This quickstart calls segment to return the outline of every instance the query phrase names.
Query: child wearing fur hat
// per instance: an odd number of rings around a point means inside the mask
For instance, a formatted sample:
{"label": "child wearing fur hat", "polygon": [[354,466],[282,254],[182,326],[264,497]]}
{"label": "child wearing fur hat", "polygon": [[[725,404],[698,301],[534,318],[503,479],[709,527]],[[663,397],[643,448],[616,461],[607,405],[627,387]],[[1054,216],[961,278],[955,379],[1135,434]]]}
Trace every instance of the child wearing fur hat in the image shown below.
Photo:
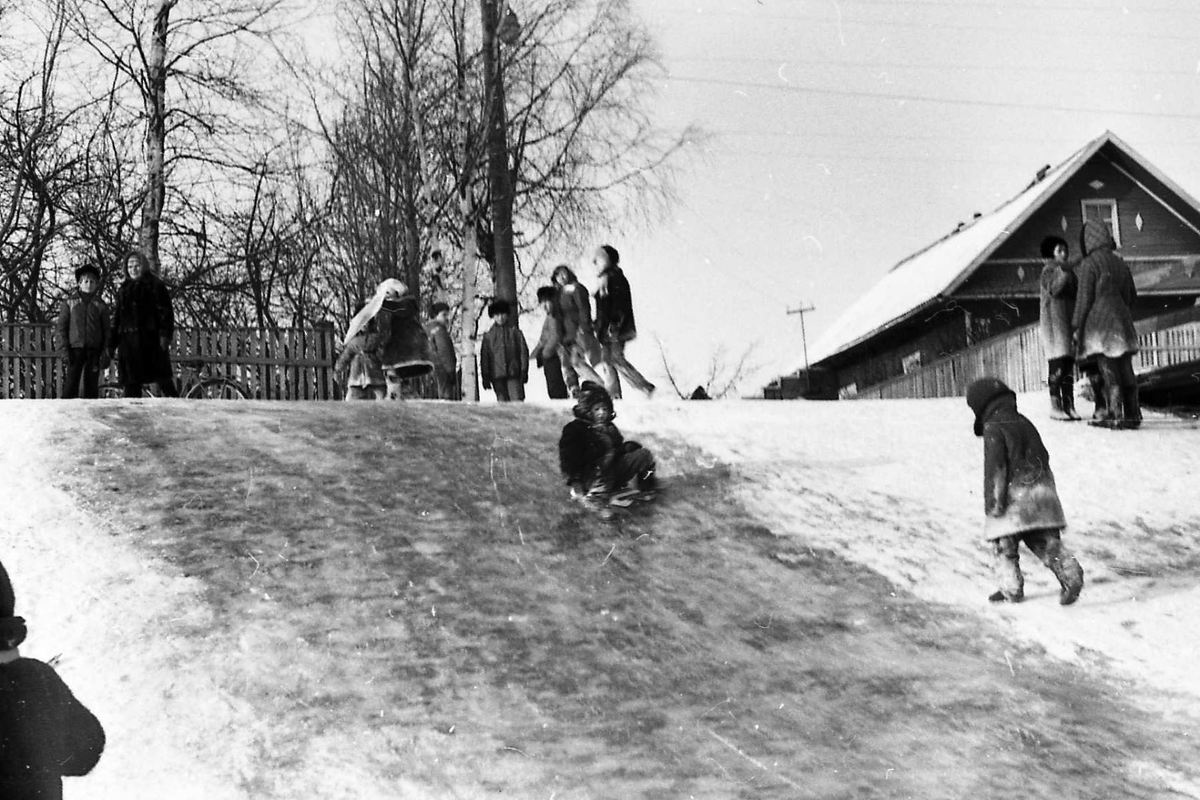
{"label": "child wearing fur hat", "polygon": [[483,337],[480,352],[480,376],[483,389],[493,389],[499,402],[525,401],[524,385],[528,380],[529,353],[527,344],[519,328],[507,324],[510,311],[509,302],[499,299],[489,304],[488,313],[494,324]]}
{"label": "child wearing fur hat", "polygon": [[573,411],[575,418],[564,427],[559,441],[559,455],[561,471],[574,496],[581,497],[589,504],[599,505],[609,494],[634,481],[639,490],[649,492],[657,489],[656,465],[652,453],[637,442],[626,440],[612,421],[616,416],[611,396],[603,386],[586,380],[581,386],[578,399]]}
{"label": "child wearing fur hat", "polygon": [[70,690],[50,666],[38,660],[21,657],[18,648],[26,636],[25,620],[15,615],[14,593],[7,573],[0,563],[0,798],[7,800],[62,800],[62,776],[83,776],[98,763],[105,744],[104,731],[96,717],[74,697]]}
{"label": "child wearing fur hat", "polygon": [[85,264],[74,271],[78,289],[62,302],[57,320],[56,331],[60,347],[64,350],[67,364],[66,380],[62,395],[64,399],[79,398],[99,398],[99,375],[111,363],[106,348],[110,334],[111,322],[109,308],[98,295],[101,278],[100,269],[92,264]]}
{"label": "child wearing fur hat", "polygon": [[975,414],[974,434],[984,439],[984,479],[985,537],[990,543],[999,590],[988,598],[993,602],[1020,602],[1023,598],[1023,578],[1019,565],[1018,545],[1022,542],[1053,572],[1061,586],[1060,603],[1066,606],[1076,601],[1084,583],[1083,571],[1075,557],[1062,545],[1061,535],[1066,523],[1046,449],[1035,426],[1017,411],[1016,394],[995,377],[974,381],[967,389],[966,402]]}

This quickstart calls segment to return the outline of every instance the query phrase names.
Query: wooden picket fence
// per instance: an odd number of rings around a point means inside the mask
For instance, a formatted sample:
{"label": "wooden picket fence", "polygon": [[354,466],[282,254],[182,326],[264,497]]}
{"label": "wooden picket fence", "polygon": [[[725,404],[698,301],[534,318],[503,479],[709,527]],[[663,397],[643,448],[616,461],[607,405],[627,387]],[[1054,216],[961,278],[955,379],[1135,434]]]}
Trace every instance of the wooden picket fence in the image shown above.
{"label": "wooden picket fence", "polygon": [[[204,376],[223,377],[238,383],[251,399],[288,400],[329,400],[337,397],[333,376],[333,364],[337,354],[335,333],[332,328],[235,329],[213,330],[186,327],[177,329],[170,354],[178,376],[189,368],[180,365],[202,361]],[[1,324],[0,329],[0,399],[58,398],[65,376],[65,360],[55,348],[52,326],[47,324]],[[111,369],[107,378],[116,379]]]}
{"label": "wooden picket fence", "polygon": [[[963,351],[946,356],[918,370],[859,391],[854,399],[883,399],[928,398],[962,396],[971,382],[982,377],[997,377],[1018,392],[1039,391],[1047,386],[1047,364],[1041,345],[1037,323],[1011,331]],[[1140,374],[1200,359],[1200,309],[1189,309],[1137,322],[1139,352],[1134,359],[1135,371]]]}

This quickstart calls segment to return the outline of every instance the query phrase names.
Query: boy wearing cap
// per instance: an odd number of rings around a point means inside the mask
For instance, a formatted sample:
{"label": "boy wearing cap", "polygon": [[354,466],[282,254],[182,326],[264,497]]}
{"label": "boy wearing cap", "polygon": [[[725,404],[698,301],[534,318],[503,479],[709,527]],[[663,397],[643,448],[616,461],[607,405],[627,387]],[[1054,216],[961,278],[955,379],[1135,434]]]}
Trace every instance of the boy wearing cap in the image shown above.
{"label": "boy wearing cap", "polygon": [[1075,602],[1083,586],[1084,574],[1075,557],[1062,545],[1061,535],[1066,523],[1046,449],[1034,425],[1017,411],[1015,392],[994,377],[974,381],[968,388],[966,399],[975,416],[974,433],[984,439],[984,476],[985,538],[990,542],[999,589],[988,598],[993,602],[1020,602],[1023,598],[1023,578],[1019,565],[1018,545],[1022,542],[1053,572],[1061,585],[1060,604],[1067,605]]}
{"label": "boy wearing cap", "polygon": [[518,328],[507,324],[510,311],[509,303],[504,300],[494,300],[488,307],[489,317],[493,319],[493,325],[483,337],[480,352],[480,375],[482,386],[485,390],[492,388],[499,402],[521,401],[525,399],[524,385],[528,380],[529,353],[526,341]]}
{"label": "boy wearing cap", "polygon": [[14,592],[7,573],[0,563],[0,798],[7,800],[62,800],[62,776],[81,776],[87,774],[98,762],[105,745],[104,731],[96,717],[76,699],[54,670],[44,662],[20,656],[18,647],[26,637],[26,622],[15,614]]}
{"label": "boy wearing cap", "polygon": [[86,264],[75,270],[77,289],[61,303],[56,328],[59,345],[65,353],[67,364],[66,379],[62,395],[64,399],[79,398],[82,382],[82,398],[95,398],[99,397],[99,375],[111,363],[105,348],[110,334],[110,316],[108,307],[98,295],[101,273],[96,265]]}

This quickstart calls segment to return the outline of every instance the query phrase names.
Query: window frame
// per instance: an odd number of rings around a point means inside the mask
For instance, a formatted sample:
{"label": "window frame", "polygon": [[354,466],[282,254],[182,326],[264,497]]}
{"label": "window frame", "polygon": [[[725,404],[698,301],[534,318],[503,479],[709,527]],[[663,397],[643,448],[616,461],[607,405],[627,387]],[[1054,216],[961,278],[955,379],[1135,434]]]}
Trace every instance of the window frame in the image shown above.
{"label": "window frame", "polygon": [[1107,206],[1110,213],[1111,220],[1110,227],[1116,246],[1120,247],[1122,243],[1119,220],[1119,207],[1117,198],[1087,198],[1081,200],[1081,219],[1084,224],[1088,221],[1087,211],[1088,207],[1101,208]]}

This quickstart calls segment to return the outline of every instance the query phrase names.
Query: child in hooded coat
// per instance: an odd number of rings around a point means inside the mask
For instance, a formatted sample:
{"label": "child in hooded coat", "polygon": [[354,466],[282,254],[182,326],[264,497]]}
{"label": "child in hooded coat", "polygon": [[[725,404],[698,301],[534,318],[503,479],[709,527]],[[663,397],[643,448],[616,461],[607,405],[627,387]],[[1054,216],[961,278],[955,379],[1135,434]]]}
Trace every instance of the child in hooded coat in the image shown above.
{"label": "child in hooded coat", "polygon": [[346,345],[374,319],[377,325],[377,345],[374,350],[385,373],[389,399],[401,399],[401,380],[429,375],[434,368],[429,340],[420,318],[417,299],[408,294],[407,286],[399,279],[387,279],[379,284],[375,294],[352,319],[342,342]]}
{"label": "child in hooded coat", "polygon": [[95,716],[77,700],[55,671],[44,662],[20,656],[18,647],[26,637],[26,622],[15,614],[15,598],[8,574],[0,563],[0,797],[4,800],[62,800],[62,776],[81,776],[87,774],[98,762],[105,745],[104,731]]}
{"label": "child in hooded coat", "polygon": [[586,380],[580,388],[578,400],[573,410],[575,418],[563,428],[559,444],[560,469],[574,495],[597,504],[608,495],[634,480],[640,491],[652,491],[657,488],[656,465],[652,453],[637,442],[626,440],[612,421],[616,416],[611,396],[603,386]]}
{"label": "child in hooded coat", "polygon": [[1023,576],[1020,569],[1018,546],[1022,542],[1054,573],[1061,586],[1060,603],[1066,606],[1075,602],[1083,586],[1084,574],[1077,560],[1062,544],[1061,535],[1066,523],[1046,449],[1034,425],[1017,411],[1015,392],[994,377],[974,381],[967,389],[966,401],[975,414],[974,433],[984,439],[984,482],[985,538],[990,542],[999,589],[988,598],[993,602],[1020,602],[1023,598]]}
{"label": "child in hooded coat", "polygon": [[[374,325],[373,320],[367,327],[357,332],[345,345],[335,365],[335,375],[339,385],[343,387],[346,400],[381,400],[386,399],[388,389],[385,375],[376,351],[379,345],[379,338],[373,329]],[[365,303],[356,308],[356,314],[364,309]]]}

